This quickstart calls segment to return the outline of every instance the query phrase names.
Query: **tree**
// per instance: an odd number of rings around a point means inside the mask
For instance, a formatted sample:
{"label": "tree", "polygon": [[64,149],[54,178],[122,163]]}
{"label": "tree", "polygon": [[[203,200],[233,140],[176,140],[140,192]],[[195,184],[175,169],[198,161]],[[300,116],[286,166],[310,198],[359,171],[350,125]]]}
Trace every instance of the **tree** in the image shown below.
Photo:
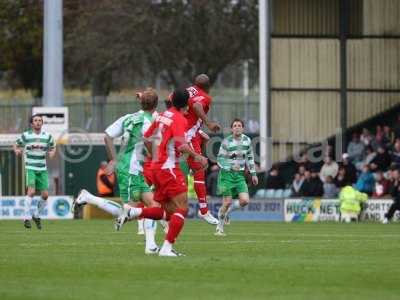
{"label": "tree", "polygon": [[43,61],[42,57],[43,31],[43,1],[39,0],[4,0],[0,2],[0,51],[1,55],[0,62],[0,70],[11,73],[11,77],[16,78],[21,85],[27,90],[31,90],[36,97],[41,97],[43,87],[42,82],[42,65]]}
{"label": "tree", "polygon": [[155,67],[160,66],[166,70],[165,77],[168,82],[176,86],[182,81],[191,81],[196,74],[205,73],[209,75],[212,84],[225,68],[241,59],[248,58],[249,54],[255,54],[250,50],[257,44],[258,36],[258,16],[257,1],[253,0],[219,0],[211,1],[189,0],[187,1],[163,1],[159,4],[152,11],[157,22],[153,24],[152,36],[158,47],[150,47],[147,57],[149,64]]}
{"label": "tree", "polygon": [[[195,0],[146,1],[136,0],[126,0],[120,1],[102,0],[100,1],[86,1],[81,6],[81,13],[79,19],[76,23],[76,28],[67,39],[70,49],[74,53],[71,57],[72,65],[86,65],[83,74],[90,74],[87,78],[95,78],[98,74],[116,72],[124,68],[133,68],[138,72],[144,72],[148,70],[155,74],[161,74],[167,83],[176,86],[184,82],[190,82],[197,73],[208,73],[213,84],[221,72],[229,65],[247,57],[256,43],[258,26],[257,0],[215,0],[211,1]],[[104,93],[108,91],[98,91]]]}

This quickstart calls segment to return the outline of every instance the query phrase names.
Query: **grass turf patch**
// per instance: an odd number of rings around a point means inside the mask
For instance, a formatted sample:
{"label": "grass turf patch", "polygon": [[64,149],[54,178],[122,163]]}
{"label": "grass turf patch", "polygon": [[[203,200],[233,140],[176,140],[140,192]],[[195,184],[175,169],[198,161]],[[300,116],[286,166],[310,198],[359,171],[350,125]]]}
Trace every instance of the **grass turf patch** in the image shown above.
{"label": "grass turf patch", "polygon": [[[39,231],[34,227],[30,230],[24,229],[21,221],[0,221],[0,299],[212,299],[398,299],[400,291],[400,228],[398,224],[387,225],[375,224],[338,224],[332,223],[310,224],[297,224],[250,222],[235,222],[226,227],[227,237],[214,237],[214,227],[199,221],[188,221],[175,248],[188,256],[180,258],[165,258],[145,255],[143,237],[136,235],[136,222],[125,224],[121,232],[115,232],[111,221],[75,221],[43,221],[44,230]],[[163,234],[158,227],[158,239],[161,245]]]}

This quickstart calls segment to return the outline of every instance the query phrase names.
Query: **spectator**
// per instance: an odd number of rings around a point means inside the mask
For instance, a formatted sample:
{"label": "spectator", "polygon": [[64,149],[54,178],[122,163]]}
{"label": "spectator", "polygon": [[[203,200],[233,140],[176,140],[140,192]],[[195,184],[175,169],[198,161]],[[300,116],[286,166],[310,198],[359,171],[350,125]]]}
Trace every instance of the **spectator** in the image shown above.
{"label": "spectator", "polygon": [[400,167],[400,141],[397,140],[394,145],[394,148],[391,155],[392,164],[393,164],[398,167]]}
{"label": "spectator", "polygon": [[325,182],[327,177],[330,176],[333,178],[335,178],[338,172],[338,165],[335,161],[334,162],[330,156],[326,156],[324,160],[324,162],[325,162],[320,171],[320,178],[322,182]]}
{"label": "spectator", "polygon": [[343,161],[342,160],[341,166],[345,169],[346,179],[347,184],[352,184],[356,182],[357,180],[357,170],[353,163],[349,160],[349,155],[346,153],[344,153],[342,157]]}
{"label": "spectator", "polygon": [[301,196],[301,189],[304,182],[304,177],[303,177],[298,173],[296,173],[294,179],[292,183],[291,192],[292,190],[292,195],[293,197],[297,197]]}
{"label": "spectator", "polygon": [[335,198],[338,194],[338,189],[336,185],[334,184],[332,176],[328,176],[327,175],[326,180],[323,185],[323,191],[324,189],[323,197],[326,198]]}
{"label": "spectator", "polygon": [[393,144],[394,140],[394,135],[390,127],[386,125],[386,126],[383,127],[383,139],[382,137],[383,146],[385,146],[387,148],[391,146]]}
{"label": "spectator", "polygon": [[312,169],[314,170],[311,170],[311,176],[312,182],[311,180],[312,186],[311,190],[312,192],[312,196],[315,197],[322,197],[323,195],[323,184],[321,180],[320,179],[318,171],[316,169]]}
{"label": "spectator", "polygon": [[364,128],[360,137],[361,142],[366,146],[364,147],[370,146],[372,143],[374,139],[373,135],[372,135],[368,129]]}
{"label": "spectator", "polygon": [[207,191],[208,195],[215,196],[217,196],[217,191],[218,179],[219,169],[218,164],[212,164],[209,168],[209,172],[207,177],[206,180]]}
{"label": "spectator", "polygon": [[338,174],[334,181],[336,186],[339,188],[341,188],[347,185],[351,185],[353,183],[349,181],[349,177],[347,176],[346,169],[344,166],[340,166],[342,167],[339,167]]}
{"label": "spectator", "polygon": [[[379,125],[376,126],[375,140],[377,144],[377,146],[382,145],[383,143],[383,139],[384,133],[382,127]],[[376,148],[373,149],[376,150]]]}
{"label": "spectator", "polygon": [[307,169],[305,172],[304,179],[303,183],[300,189],[300,195],[304,197],[312,197],[312,181],[311,174],[310,170]]}
{"label": "spectator", "polygon": [[369,165],[364,165],[362,169],[362,172],[357,181],[355,187],[358,191],[371,195],[373,193],[375,184],[375,180],[373,175],[370,171]]}
{"label": "spectator", "polygon": [[306,167],[304,165],[300,165],[298,169],[298,173],[301,177],[302,178],[304,179],[306,170]]}
{"label": "spectator", "polygon": [[274,190],[283,189],[285,188],[285,184],[284,180],[280,174],[279,175],[279,170],[276,166],[272,167],[266,180],[266,189],[272,189]]}
{"label": "spectator", "polygon": [[356,169],[360,171],[361,171],[364,165],[369,165],[374,158],[375,158],[376,154],[376,153],[372,147],[370,146],[369,145],[366,149],[366,155],[363,161],[360,162],[356,164]]}
{"label": "spectator", "polygon": [[302,186],[300,190],[300,194],[305,197],[321,197],[323,194],[323,185],[320,179],[316,170],[312,170],[311,173],[308,169],[305,174],[305,178]]}
{"label": "spectator", "polygon": [[98,196],[103,197],[113,197],[114,195],[115,178],[115,174],[113,173],[109,175],[106,175],[107,162],[106,161],[102,161],[99,168],[97,172],[96,179],[97,192]]}
{"label": "spectator", "polygon": [[377,171],[381,171],[386,172],[388,169],[391,163],[391,158],[389,154],[384,147],[385,146],[379,145],[381,146],[378,146],[377,154],[371,162],[370,165],[371,171],[375,172]]}
{"label": "spectator", "polygon": [[390,183],[383,175],[383,172],[381,171],[377,171],[375,175],[375,186],[373,194],[373,197],[382,197],[389,193]]}
{"label": "spectator", "polygon": [[355,164],[362,161],[364,157],[365,151],[365,147],[363,143],[361,142],[357,133],[352,134],[352,140],[349,144],[347,150],[347,152],[349,156],[349,160],[353,163]]}

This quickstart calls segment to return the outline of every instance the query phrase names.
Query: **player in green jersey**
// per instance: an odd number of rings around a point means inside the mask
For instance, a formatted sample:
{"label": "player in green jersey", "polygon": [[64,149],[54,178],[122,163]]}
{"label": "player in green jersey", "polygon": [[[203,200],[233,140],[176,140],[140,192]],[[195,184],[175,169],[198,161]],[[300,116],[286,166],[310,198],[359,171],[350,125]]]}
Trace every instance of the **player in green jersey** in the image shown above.
{"label": "player in green jersey", "polygon": [[[258,184],[258,178],[256,174],[253,151],[250,138],[243,134],[244,126],[243,120],[235,119],[231,124],[232,135],[228,136],[222,141],[217,158],[217,162],[220,168],[218,179],[218,191],[223,197],[223,202],[218,214],[219,223],[216,228],[216,235],[224,236],[224,224],[231,211],[246,206],[249,202],[249,195],[245,175],[246,167],[250,172],[253,186]],[[239,200],[232,201],[237,195]]]}
{"label": "player in green jersey", "polygon": [[[43,118],[39,115],[33,115],[30,119],[30,129],[22,133],[14,146],[14,151],[17,156],[24,154],[25,174],[27,191],[27,195],[25,201],[25,209],[24,224],[25,228],[31,228],[31,220],[34,221],[38,229],[42,229],[40,214],[44,211],[48,197],[48,174],[46,162],[47,153],[51,159],[54,157],[56,151],[55,142],[52,136],[48,133],[42,130],[43,122]],[[41,193],[41,197],[36,207],[32,207],[33,198],[37,190]]]}
{"label": "player in green jersey", "polygon": [[[138,96],[142,109],[135,113],[126,115],[120,118],[104,130],[106,134],[105,139],[106,147],[110,160],[106,172],[111,173],[116,170],[121,199],[123,203],[132,206],[137,206],[141,201],[147,206],[159,206],[159,204],[153,200],[153,194],[143,175],[143,167],[145,156],[145,150],[142,137],[144,133],[151,124],[153,120],[153,116],[158,103],[158,97],[156,93],[153,89],[147,89]],[[118,218],[123,211],[121,205],[113,201],[95,196],[83,189],[78,196],[74,203],[80,205],[88,203],[96,206]],[[144,219],[144,225],[146,241],[145,253],[150,254],[157,253],[158,249],[155,240],[156,222],[149,219]],[[113,140],[121,136],[121,148],[117,155]],[[116,229],[120,230],[122,224],[115,222]]]}

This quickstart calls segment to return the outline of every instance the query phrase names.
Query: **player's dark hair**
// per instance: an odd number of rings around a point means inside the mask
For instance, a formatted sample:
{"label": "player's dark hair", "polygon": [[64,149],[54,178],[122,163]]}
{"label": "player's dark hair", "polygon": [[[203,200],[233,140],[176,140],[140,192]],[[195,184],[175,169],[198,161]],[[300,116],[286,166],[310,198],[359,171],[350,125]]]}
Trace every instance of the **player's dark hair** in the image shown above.
{"label": "player's dark hair", "polygon": [[173,92],[172,97],[172,102],[173,106],[179,109],[186,107],[188,105],[189,95],[188,91],[185,89],[177,89]]}
{"label": "player's dark hair", "polygon": [[38,114],[35,114],[31,116],[29,120],[29,124],[32,125],[34,117],[35,118],[36,117],[40,117],[42,119],[42,123],[43,123],[43,119],[42,115]]}
{"label": "player's dark hair", "polygon": [[170,100],[166,99],[164,101],[166,109],[168,109],[172,107],[172,102]]}
{"label": "player's dark hair", "polygon": [[243,128],[245,127],[243,120],[239,119],[240,118],[236,118],[231,122],[231,126],[230,127],[232,128],[234,123],[236,122],[240,122],[241,123]]}

